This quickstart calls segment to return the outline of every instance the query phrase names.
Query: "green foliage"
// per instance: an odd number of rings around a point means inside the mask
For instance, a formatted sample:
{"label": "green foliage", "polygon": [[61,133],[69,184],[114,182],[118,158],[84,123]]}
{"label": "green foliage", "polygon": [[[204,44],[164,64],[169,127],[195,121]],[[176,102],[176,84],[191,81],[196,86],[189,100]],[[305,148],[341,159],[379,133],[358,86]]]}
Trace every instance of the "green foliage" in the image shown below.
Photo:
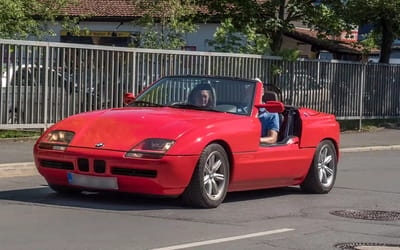
{"label": "green foliage", "polygon": [[215,51],[220,52],[240,53],[255,54],[266,54],[269,50],[268,44],[270,40],[263,34],[257,34],[255,28],[250,25],[244,26],[240,33],[234,26],[231,18],[226,18],[221,24],[214,35],[214,40],[210,41],[209,45],[213,46]]}
{"label": "green foliage", "polygon": [[379,41],[381,40],[380,36],[381,35],[374,31],[372,31],[366,35],[364,35],[363,40],[362,40],[359,42],[362,46],[363,50],[363,54],[367,55],[374,49],[378,49],[379,45]]}
{"label": "green foliage", "polygon": [[281,49],[276,55],[281,57],[285,60],[293,62],[297,60],[299,58],[300,54],[300,50],[296,49]]}
{"label": "green foliage", "polygon": [[326,0],[326,2],[335,10],[336,14],[341,16],[347,23],[352,23],[357,25],[370,24],[373,28],[373,32],[370,37],[368,37],[369,40],[363,42],[362,45],[373,46],[373,42],[377,42],[380,43],[381,51],[381,62],[388,63],[389,59],[390,49],[395,38],[400,35],[400,0],[349,0],[346,5],[340,5],[340,0]]}
{"label": "green foliage", "polygon": [[12,130],[0,130],[0,138],[11,138],[28,137],[36,137],[40,136],[40,132],[34,131],[13,130]]}
{"label": "green foliage", "polygon": [[[272,54],[276,55],[280,51],[284,34],[293,31],[294,27],[293,22],[300,22],[312,28],[322,31],[336,34],[343,30],[344,23],[339,17],[336,12],[331,11],[325,4],[315,5],[313,0],[270,0],[266,1],[250,0],[203,0],[201,2],[207,5],[211,13],[218,13],[217,16],[224,19],[231,19],[232,25],[231,33],[238,32],[242,32],[248,27],[254,28],[254,34],[261,34],[266,38],[268,38],[267,42]],[[233,37],[229,40],[236,48],[237,38]]]}
{"label": "green foliage", "polygon": [[186,45],[184,37],[187,33],[195,32],[198,26],[194,24],[193,19],[196,13],[197,13],[195,5],[189,0],[134,0],[134,4],[143,12],[143,16],[135,23],[144,27],[140,38],[141,42],[139,47],[157,49],[180,49]]}
{"label": "green foliage", "polygon": [[48,25],[54,22],[57,15],[61,14],[61,9],[70,1],[66,0],[0,0],[0,37],[8,39],[25,39],[30,35],[39,38],[43,37],[45,35],[51,35],[55,33],[49,29]]}

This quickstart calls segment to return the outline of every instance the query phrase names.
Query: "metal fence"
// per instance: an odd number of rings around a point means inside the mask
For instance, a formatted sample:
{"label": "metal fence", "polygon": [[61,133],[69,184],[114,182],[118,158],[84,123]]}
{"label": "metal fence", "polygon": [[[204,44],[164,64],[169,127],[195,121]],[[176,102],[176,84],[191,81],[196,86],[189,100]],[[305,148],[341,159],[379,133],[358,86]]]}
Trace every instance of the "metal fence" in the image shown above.
{"label": "metal fence", "polygon": [[288,62],[276,57],[270,57],[251,55],[200,52],[156,50],[41,42],[6,40],[0,40],[0,57],[2,61],[2,79],[0,91],[0,129],[11,128],[46,128],[50,125],[73,114],[93,110],[123,106],[123,93],[129,92],[138,93],[152,82],[163,76],[189,74],[230,76],[246,78],[259,78],[264,82],[276,85],[281,89],[282,100],[287,104],[306,107],[334,114],[341,119],[400,118],[400,66],[393,65],[366,64],[350,62],[335,62],[308,60],[299,60],[295,62]]}

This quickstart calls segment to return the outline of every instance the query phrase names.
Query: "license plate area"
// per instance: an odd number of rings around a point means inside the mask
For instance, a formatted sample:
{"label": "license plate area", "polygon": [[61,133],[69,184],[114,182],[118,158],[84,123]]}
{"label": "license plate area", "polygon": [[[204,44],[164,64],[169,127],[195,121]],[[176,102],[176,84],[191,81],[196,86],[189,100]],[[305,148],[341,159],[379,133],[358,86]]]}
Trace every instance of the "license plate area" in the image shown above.
{"label": "license plate area", "polygon": [[69,184],[84,187],[98,189],[107,189],[116,190],[118,189],[118,185],[117,178],[115,177],[108,177],[94,176],[77,174],[68,172],[67,175]]}

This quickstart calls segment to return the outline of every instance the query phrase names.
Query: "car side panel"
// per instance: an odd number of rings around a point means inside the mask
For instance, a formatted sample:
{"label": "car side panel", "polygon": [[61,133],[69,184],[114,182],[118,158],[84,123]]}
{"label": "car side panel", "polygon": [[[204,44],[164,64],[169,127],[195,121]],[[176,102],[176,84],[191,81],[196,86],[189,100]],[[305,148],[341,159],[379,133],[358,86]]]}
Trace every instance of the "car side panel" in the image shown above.
{"label": "car side panel", "polygon": [[336,120],[334,115],[327,114],[315,111],[309,109],[301,108],[299,111],[300,117],[302,124],[302,128],[300,142],[300,148],[316,148],[321,141],[325,139],[331,139],[337,145],[339,145],[340,139],[340,126]]}
{"label": "car side panel", "polygon": [[258,151],[256,152],[241,154],[234,154],[234,165],[231,177],[231,182],[229,188],[230,191],[234,191],[256,189],[275,187],[293,185],[299,184],[305,177],[308,171],[315,150],[311,148],[300,149],[298,144],[293,144],[289,145],[286,145],[270,147],[260,147]]}

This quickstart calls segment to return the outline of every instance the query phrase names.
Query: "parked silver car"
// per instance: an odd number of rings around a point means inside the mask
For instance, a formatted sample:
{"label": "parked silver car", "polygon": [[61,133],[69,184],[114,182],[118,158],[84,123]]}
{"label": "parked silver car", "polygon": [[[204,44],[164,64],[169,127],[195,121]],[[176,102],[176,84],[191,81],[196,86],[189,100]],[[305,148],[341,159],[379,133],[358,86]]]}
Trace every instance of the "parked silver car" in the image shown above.
{"label": "parked silver car", "polygon": [[313,76],[305,72],[295,72],[292,74],[286,73],[281,75],[279,78],[278,86],[281,90],[282,100],[285,104],[289,104],[297,106],[301,106],[310,108],[318,110],[322,108],[332,104],[332,99],[330,91],[330,86],[329,82],[323,79],[318,80]]}

